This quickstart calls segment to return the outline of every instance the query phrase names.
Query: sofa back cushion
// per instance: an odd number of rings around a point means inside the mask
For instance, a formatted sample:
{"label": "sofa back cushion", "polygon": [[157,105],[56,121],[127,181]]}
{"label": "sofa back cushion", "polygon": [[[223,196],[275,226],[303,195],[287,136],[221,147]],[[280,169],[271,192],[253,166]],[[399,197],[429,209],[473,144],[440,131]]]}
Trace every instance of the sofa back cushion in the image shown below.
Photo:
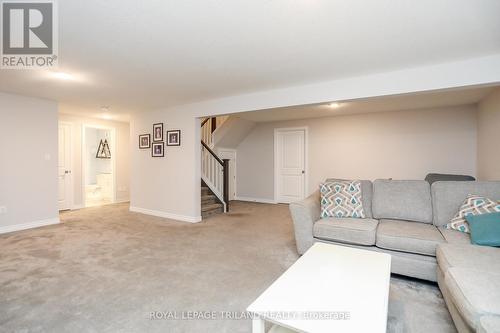
{"label": "sofa back cushion", "polygon": [[392,219],[403,220],[426,223],[432,223],[433,219],[432,212],[432,206],[430,186],[428,182],[424,180],[382,180],[380,179],[373,182],[373,196],[372,209],[374,218],[381,219]]}
{"label": "sofa back cushion", "polygon": [[[361,184],[362,193],[361,194],[362,198],[362,202],[365,218],[372,218],[372,195],[373,189],[372,182],[369,180],[360,180]],[[345,179],[328,178],[325,182],[340,181],[345,181]]]}
{"label": "sofa back cushion", "polygon": [[493,200],[500,200],[500,181],[451,181],[447,182],[439,181],[432,184],[431,190],[432,194],[433,218],[434,225],[439,226],[443,226],[450,222],[452,218],[456,215],[465,199],[469,194],[473,194],[489,198]]}

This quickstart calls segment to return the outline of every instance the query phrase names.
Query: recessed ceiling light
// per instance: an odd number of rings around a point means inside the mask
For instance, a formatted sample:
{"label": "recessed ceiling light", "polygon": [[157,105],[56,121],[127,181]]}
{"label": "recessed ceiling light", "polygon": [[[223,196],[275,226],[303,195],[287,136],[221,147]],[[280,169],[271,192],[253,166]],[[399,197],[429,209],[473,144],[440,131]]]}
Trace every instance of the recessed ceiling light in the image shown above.
{"label": "recessed ceiling light", "polygon": [[106,120],[110,120],[113,119],[113,116],[109,114],[105,113],[101,115],[101,118]]}
{"label": "recessed ceiling light", "polygon": [[330,108],[335,108],[333,109],[338,108],[342,105],[338,102],[333,102],[328,105]]}
{"label": "recessed ceiling light", "polygon": [[67,81],[69,80],[73,80],[75,79],[73,75],[67,73],[61,72],[51,72],[51,76],[54,78]]}

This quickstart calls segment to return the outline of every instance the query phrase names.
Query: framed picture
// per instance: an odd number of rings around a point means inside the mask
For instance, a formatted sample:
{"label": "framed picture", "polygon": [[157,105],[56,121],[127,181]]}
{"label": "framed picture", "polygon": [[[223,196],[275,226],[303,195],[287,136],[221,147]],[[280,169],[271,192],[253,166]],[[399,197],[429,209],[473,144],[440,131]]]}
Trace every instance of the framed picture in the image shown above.
{"label": "framed picture", "polygon": [[167,146],[180,146],[181,135],[181,131],[179,130],[170,130],[172,131],[167,131]]}
{"label": "framed picture", "polygon": [[139,149],[147,149],[151,148],[151,135],[149,134],[142,134],[144,135],[139,135]]}
{"label": "framed picture", "polygon": [[96,153],[96,158],[105,159],[111,159],[111,155],[109,145],[107,139],[104,139],[104,142],[101,138],[100,143],[98,149]]}
{"label": "framed picture", "polygon": [[153,125],[153,142],[158,142],[163,141],[163,123],[158,123]]}
{"label": "framed picture", "polygon": [[160,143],[152,143],[152,157],[164,157],[164,143],[162,142],[158,142]]}

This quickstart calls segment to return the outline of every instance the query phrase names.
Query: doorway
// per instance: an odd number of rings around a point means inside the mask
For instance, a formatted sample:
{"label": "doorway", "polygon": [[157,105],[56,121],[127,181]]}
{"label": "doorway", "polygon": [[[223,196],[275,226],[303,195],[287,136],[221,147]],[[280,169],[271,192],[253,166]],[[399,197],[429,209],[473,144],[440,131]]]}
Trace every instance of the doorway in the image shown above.
{"label": "doorway", "polygon": [[279,203],[289,203],[301,200],[305,198],[307,185],[307,128],[282,128],[280,129],[275,129],[274,136],[275,175],[274,179],[275,195],[275,201]]}
{"label": "doorway", "polygon": [[82,134],[82,165],[83,195],[85,207],[97,206],[114,203],[116,199],[115,184],[115,168],[116,164],[115,143],[115,130],[112,128],[87,125],[83,125]]}
{"label": "doorway", "polygon": [[72,208],[73,202],[72,155],[72,123],[59,122],[58,127],[58,204],[59,210],[68,210]]}

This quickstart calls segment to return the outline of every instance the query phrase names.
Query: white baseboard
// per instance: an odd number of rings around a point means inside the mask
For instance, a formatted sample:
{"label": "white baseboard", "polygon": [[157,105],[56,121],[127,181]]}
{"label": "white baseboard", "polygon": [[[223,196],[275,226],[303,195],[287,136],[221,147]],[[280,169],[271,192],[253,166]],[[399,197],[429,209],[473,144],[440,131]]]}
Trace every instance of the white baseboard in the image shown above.
{"label": "white baseboard", "polygon": [[[125,203],[129,203],[131,201],[128,199],[125,199],[121,200],[117,200],[111,203],[106,204],[106,205],[115,204]],[[71,210],[77,210],[81,209],[86,208],[85,205],[81,204],[77,204],[79,205],[73,205],[71,208]],[[95,207],[97,206],[92,206]]]}
{"label": "white baseboard", "polygon": [[161,211],[146,209],[138,207],[130,206],[129,210],[132,212],[140,213],[142,214],[154,216],[171,219],[186,222],[194,223],[201,222],[202,218],[201,216],[188,216],[175,214]]}
{"label": "white baseboard", "polygon": [[234,200],[244,201],[251,202],[263,203],[272,204],[276,204],[277,202],[275,200],[271,199],[258,198],[248,197],[237,196]]}
{"label": "white baseboard", "polygon": [[60,220],[58,216],[57,218],[48,219],[36,221],[20,224],[5,226],[0,227],[0,234],[13,232],[23,230],[41,227],[50,225],[59,224]]}
{"label": "white baseboard", "polygon": [[130,199],[125,199],[121,200],[117,200],[113,202],[114,204],[125,203],[129,203],[130,201]]}

